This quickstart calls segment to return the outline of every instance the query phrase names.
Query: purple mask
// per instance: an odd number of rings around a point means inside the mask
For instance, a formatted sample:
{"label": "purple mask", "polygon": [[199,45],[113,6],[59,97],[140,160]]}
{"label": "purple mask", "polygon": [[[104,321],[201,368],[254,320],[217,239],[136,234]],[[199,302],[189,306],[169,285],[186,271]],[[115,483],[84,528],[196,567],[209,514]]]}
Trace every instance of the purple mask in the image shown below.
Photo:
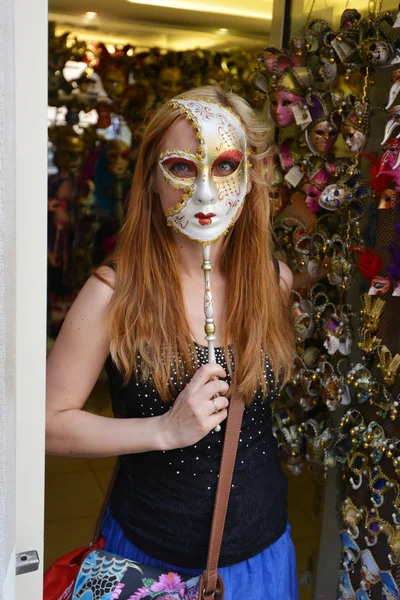
{"label": "purple mask", "polygon": [[338,132],[331,124],[328,120],[318,122],[314,125],[311,125],[306,132],[306,141],[311,151],[320,154],[322,154],[330,151],[338,138]]}

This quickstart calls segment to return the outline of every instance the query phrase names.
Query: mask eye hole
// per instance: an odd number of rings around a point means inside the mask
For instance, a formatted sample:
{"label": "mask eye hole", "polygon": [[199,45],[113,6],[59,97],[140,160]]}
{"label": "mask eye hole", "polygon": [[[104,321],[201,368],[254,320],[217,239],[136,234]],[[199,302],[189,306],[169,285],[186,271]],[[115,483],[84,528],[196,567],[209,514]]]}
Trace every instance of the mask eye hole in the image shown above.
{"label": "mask eye hole", "polygon": [[161,164],[166,168],[169,173],[175,177],[182,179],[193,179],[197,177],[197,168],[196,164],[192,161],[181,157],[171,157],[164,160]]}
{"label": "mask eye hole", "polygon": [[215,160],[212,166],[212,175],[216,177],[225,177],[234,173],[238,168],[242,161],[244,153],[239,150],[229,150],[224,152],[218,157]]}
{"label": "mask eye hole", "polygon": [[292,101],[288,99],[282,101],[282,106],[285,107],[292,105]]}

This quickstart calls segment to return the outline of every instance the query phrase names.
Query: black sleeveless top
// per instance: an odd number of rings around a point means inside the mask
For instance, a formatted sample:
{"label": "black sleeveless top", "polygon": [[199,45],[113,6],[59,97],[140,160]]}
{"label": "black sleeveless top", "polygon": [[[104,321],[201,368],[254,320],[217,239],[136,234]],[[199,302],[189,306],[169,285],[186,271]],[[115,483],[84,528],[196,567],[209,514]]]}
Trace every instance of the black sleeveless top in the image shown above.
{"label": "black sleeveless top", "polygon": [[[125,455],[120,457],[120,467],[111,498],[111,513],[121,526],[124,533],[138,548],[152,557],[176,566],[205,569],[213,510],[225,431],[225,421],[219,433],[212,431],[196,444],[187,448]],[[272,370],[267,360],[264,375],[270,391],[264,399],[261,390],[256,390],[251,406],[245,407],[220,556],[219,567],[227,566],[246,560],[262,551],[277,540],[285,531],[287,520],[287,479],[282,470],[272,429],[270,404],[276,398]],[[136,373],[126,386],[109,356],[105,365],[109,380],[113,411],[116,418],[137,418],[161,415],[170,409],[172,403],[161,401],[151,382],[140,382],[140,374]],[[199,367],[207,362],[207,348],[196,345],[195,367]],[[216,361],[226,369],[226,361],[222,349],[216,348]],[[173,373],[174,383],[181,384]]]}

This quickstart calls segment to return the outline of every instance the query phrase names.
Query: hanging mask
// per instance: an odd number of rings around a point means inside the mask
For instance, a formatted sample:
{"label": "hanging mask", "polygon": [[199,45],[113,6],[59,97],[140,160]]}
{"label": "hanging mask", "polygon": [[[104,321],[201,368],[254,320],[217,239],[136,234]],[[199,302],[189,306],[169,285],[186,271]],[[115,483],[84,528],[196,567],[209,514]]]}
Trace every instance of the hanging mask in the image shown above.
{"label": "hanging mask", "polygon": [[392,72],[392,85],[389,94],[388,103],[386,107],[385,106],[386,110],[389,110],[392,106],[396,99],[400,89],[400,69],[398,69]]}
{"label": "hanging mask", "polygon": [[338,351],[343,355],[349,355],[351,351],[352,340],[351,337],[351,333],[347,322],[341,320],[341,318],[336,314],[332,314],[328,320],[324,324],[325,340],[323,344],[329,355],[333,355]]}
{"label": "hanging mask", "polygon": [[363,53],[370,64],[377,66],[382,66],[389,62],[389,61],[393,55],[393,48],[389,41],[385,40],[372,40],[366,42],[363,46]]}
{"label": "hanging mask", "polygon": [[327,85],[331,85],[335,80],[338,74],[338,67],[336,61],[333,59],[322,56],[324,57],[321,57],[319,73],[324,81]]}
{"label": "hanging mask", "polygon": [[295,123],[295,117],[293,111],[294,107],[298,106],[301,101],[301,96],[282,90],[276,90],[271,93],[269,97],[270,102],[269,111],[269,115],[272,121],[280,128],[285,128]]}
{"label": "hanging mask", "polygon": [[379,16],[370,14],[359,23],[360,37],[361,44],[360,49],[361,58],[365,65],[381,66],[388,65],[394,54],[394,50],[389,38],[383,30],[381,26],[382,22],[387,22],[391,27],[394,21],[393,16],[387,12]]}
{"label": "hanging mask", "polygon": [[252,78],[252,84],[258,89],[269,95],[269,115],[272,121],[280,128],[285,128],[297,122],[299,124],[295,116],[296,107],[302,108],[302,98],[312,90],[312,76],[310,71],[305,67],[295,67],[291,58],[275,48],[266,48],[259,58],[260,70],[257,71]]}
{"label": "hanging mask", "polygon": [[318,52],[320,59],[318,73],[326,85],[331,86],[337,78],[341,64],[339,57],[332,45],[332,43],[335,39],[336,35],[329,23],[322,19],[314,19],[307,25],[307,33],[317,39],[318,45]]}
{"label": "hanging mask", "polygon": [[[385,138],[384,142],[386,149],[379,161],[376,175],[373,179],[373,185],[377,194],[381,194],[394,187],[394,190],[400,190],[400,140],[396,138],[390,137],[390,132]],[[391,120],[393,122],[400,118],[400,111],[398,111],[398,116]],[[397,108],[396,107],[389,112]]]}
{"label": "hanging mask", "polygon": [[335,37],[332,41],[331,44],[342,63],[346,63],[349,57],[357,47],[359,39],[359,29],[358,22],[361,17],[360,13],[354,9],[346,9],[342,15],[339,29]]}
{"label": "hanging mask", "polygon": [[343,137],[347,145],[352,152],[357,152],[361,151],[364,146],[366,142],[366,134],[363,132],[353,127],[349,126],[345,126],[343,129]]}
{"label": "hanging mask", "polygon": [[122,177],[127,171],[129,163],[129,148],[123,141],[117,140],[112,140],[108,145],[107,155],[108,169],[111,173],[117,177]]}
{"label": "hanging mask", "polygon": [[342,132],[343,139],[350,150],[355,153],[360,152],[365,146],[370,129],[370,120],[373,109],[371,104],[367,101],[363,102],[359,100],[354,100],[354,102],[351,106],[350,110],[346,116]]}
{"label": "hanging mask", "polygon": [[327,210],[333,211],[343,207],[348,202],[349,198],[349,190],[339,184],[331,184],[325,188],[319,200],[319,203],[321,207]]}
{"label": "hanging mask", "polygon": [[340,107],[342,98],[329,92],[321,96],[314,94],[312,95],[308,104],[308,108],[313,122],[307,127],[306,134],[306,141],[311,151],[317,154],[325,154],[331,150],[337,139],[339,132],[341,121],[341,117],[336,108],[337,103]]}
{"label": "hanging mask", "polygon": [[116,66],[111,66],[105,70],[102,80],[103,85],[110,99],[119,105],[122,102],[127,84],[127,77],[126,73],[123,69]]}
{"label": "hanging mask", "polygon": [[378,209],[388,209],[395,208],[399,204],[400,198],[400,194],[398,190],[391,189],[387,189],[382,192],[379,200]]}
{"label": "hanging mask", "polygon": [[55,161],[58,167],[61,171],[64,170],[72,175],[76,175],[79,171],[82,165],[85,149],[85,144],[82,135],[77,134],[72,128],[64,127],[65,135],[61,138],[57,149]]}
{"label": "hanging mask", "polygon": [[391,279],[386,277],[377,276],[372,279],[370,288],[368,292],[369,295],[378,296],[384,295],[391,289],[392,283]]}
{"label": "hanging mask", "polygon": [[170,67],[163,67],[160,72],[155,84],[161,102],[165,102],[171,98],[179,94],[183,89],[184,84],[183,79],[183,74],[180,68],[172,66]]}
{"label": "hanging mask", "polygon": [[306,200],[305,200],[307,207],[311,213],[316,213],[321,211],[321,207],[319,204],[319,200],[322,190],[317,187],[309,182],[303,185],[302,189],[306,195]]}
{"label": "hanging mask", "polygon": [[[381,145],[389,144],[388,152],[393,152],[398,151],[398,140],[399,134],[393,132],[399,127],[400,123],[400,106],[397,105],[389,109],[390,118],[387,123],[385,129],[384,137],[381,143]],[[392,168],[395,169],[399,166],[400,162],[399,160],[392,162]],[[398,160],[398,153],[396,157]]]}
{"label": "hanging mask", "polygon": [[350,168],[335,184],[328,185],[323,191],[319,200],[320,206],[330,211],[335,211],[355,201],[362,200],[368,196],[370,192],[370,188],[363,180],[359,171],[355,169],[354,170]]}
{"label": "hanging mask", "polygon": [[328,165],[321,163],[320,159],[316,166],[307,173],[305,181],[302,187],[302,191],[306,194],[306,204],[310,212],[315,213],[320,212],[322,208],[319,203],[319,200],[322,192],[327,186],[331,178]]}
{"label": "hanging mask", "polygon": [[118,108],[122,107],[126,100],[126,89],[128,84],[129,72],[129,67],[130,57],[128,53],[133,48],[127,44],[122,50],[117,49],[114,53],[110,53],[105,45],[101,43],[99,46],[99,62],[94,68],[100,77],[105,91],[108,96]]}
{"label": "hanging mask", "polygon": [[49,104],[52,106],[63,106],[64,103],[60,97],[60,92],[66,94],[70,94],[73,88],[70,82],[65,79],[64,70],[67,61],[71,60],[71,55],[73,52],[73,48],[68,47],[67,43],[70,33],[66,32],[60,36],[56,36],[56,26],[55,22],[49,22],[48,33],[48,92]]}
{"label": "hanging mask", "polygon": [[[248,177],[247,142],[244,128],[238,117],[231,111],[219,105],[206,101],[181,98],[170,102],[171,107],[176,108],[192,122],[200,142],[197,154],[193,155],[188,151],[169,149],[162,153],[159,160],[159,166],[166,182],[174,188],[183,190],[182,201],[167,211],[167,223],[176,231],[195,241],[205,244],[215,241],[232,226],[246,196]],[[181,176],[183,165],[185,169]]]}
{"label": "hanging mask", "polygon": [[361,552],[360,548],[353,538],[350,535],[347,531],[343,531],[340,533],[340,537],[342,544],[342,564],[343,568],[347,571],[352,571],[357,561],[359,560]]}
{"label": "hanging mask", "polygon": [[332,126],[329,120],[325,120],[314,124],[306,131],[306,139],[309,146],[312,151],[321,154],[328,152],[331,150],[338,137],[338,130]]}
{"label": "hanging mask", "polygon": [[[290,202],[291,193],[285,182],[283,170],[279,161],[279,157],[278,153],[274,153],[272,160],[273,165],[271,183],[270,181],[271,188],[269,192],[269,197],[272,217],[277,217],[285,208]],[[263,161],[265,168],[266,177],[269,175],[270,161],[267,157]]]}

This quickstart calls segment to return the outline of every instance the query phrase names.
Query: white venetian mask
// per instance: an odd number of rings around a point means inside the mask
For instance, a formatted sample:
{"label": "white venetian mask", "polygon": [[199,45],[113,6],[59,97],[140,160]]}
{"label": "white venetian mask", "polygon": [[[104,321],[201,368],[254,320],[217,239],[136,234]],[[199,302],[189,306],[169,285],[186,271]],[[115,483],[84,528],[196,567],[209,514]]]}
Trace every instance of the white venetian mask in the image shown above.
{"label": "white venetian mask", "polygon": [[246,194],[248,173],[247,146],[245,131],[239,119],[234,113],[223,107],[207,101],[190,99],[180,99],[171,101],[172,106],[181,110],[194,125],[200,142],[196,156],[188,150],[166,150],[160,155],[159,164],[165,180],[175,189],[183,189],[183,195],[180,203],[169,209],[166,214],[168,225],[192,240],[207,244],[215,241],[229,229],[242,205]]}

